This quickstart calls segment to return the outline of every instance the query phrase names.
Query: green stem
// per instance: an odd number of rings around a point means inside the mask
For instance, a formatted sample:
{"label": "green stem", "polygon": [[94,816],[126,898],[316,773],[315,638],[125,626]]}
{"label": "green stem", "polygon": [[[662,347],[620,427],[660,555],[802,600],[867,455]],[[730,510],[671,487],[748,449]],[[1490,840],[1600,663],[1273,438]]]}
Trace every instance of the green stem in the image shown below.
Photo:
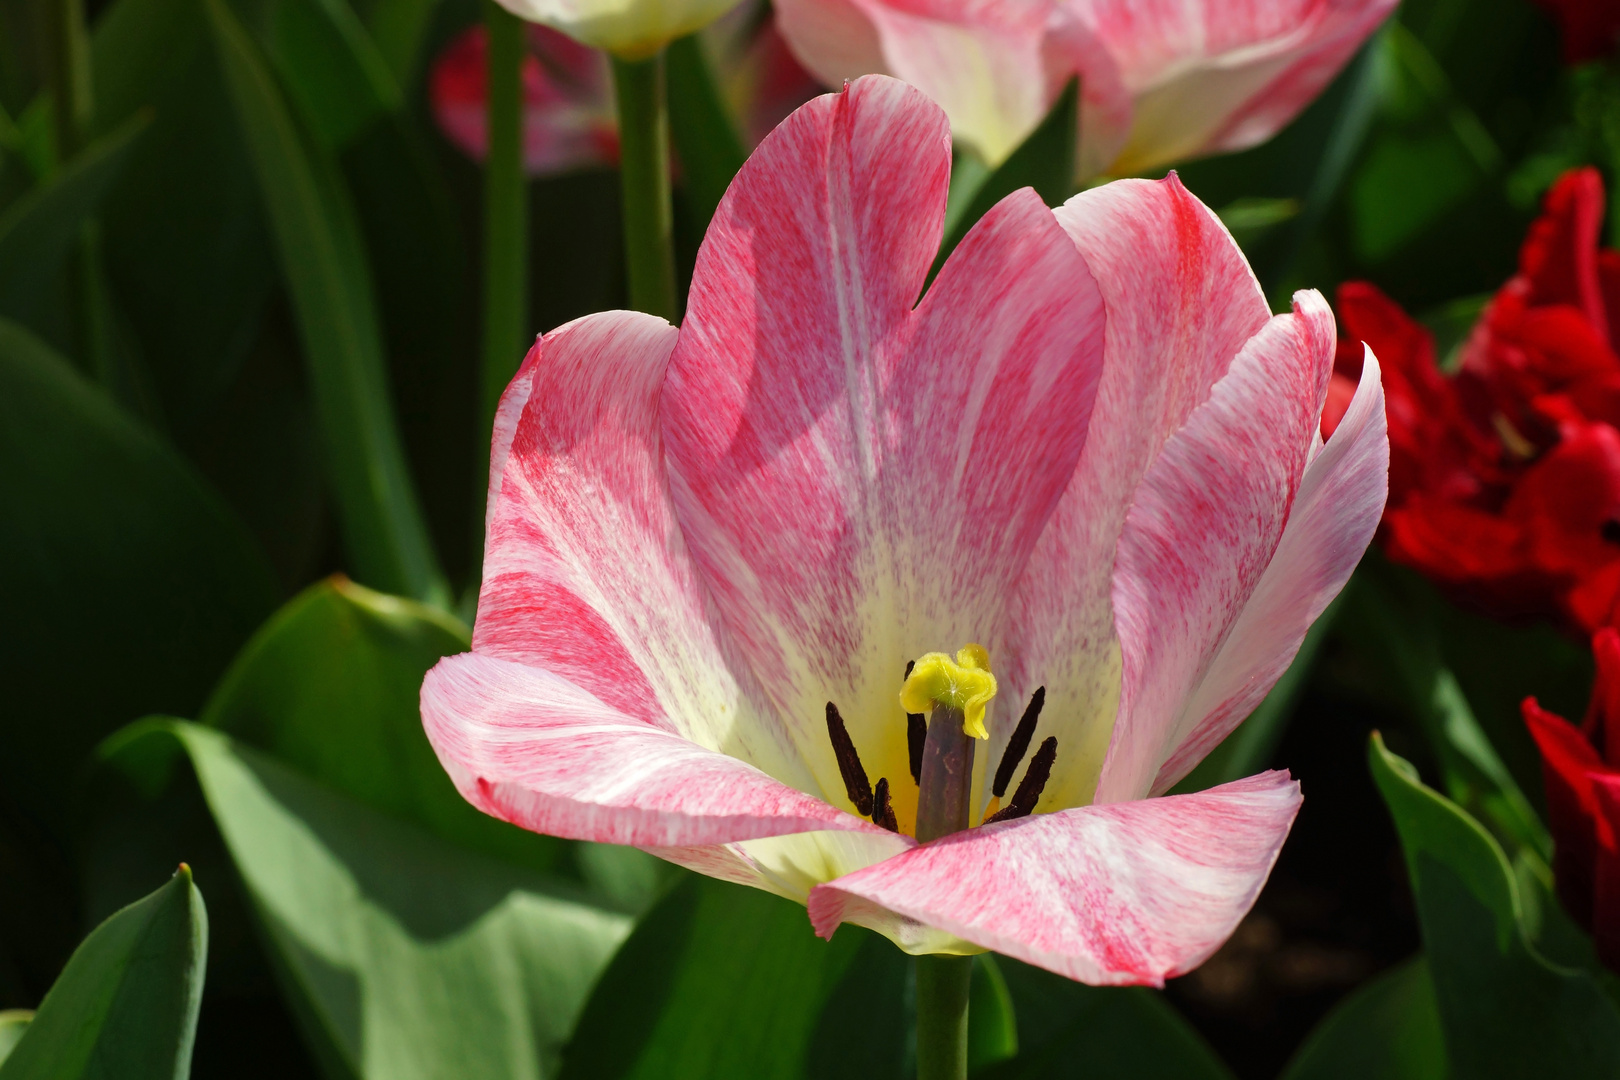
{"label": "green stem", "polygon": [[972,968],[972,956],[923,955],[916,960],[917,1005],[917,1080],[963,1080],[967,1075],[969,997]]}
{"label": "green stem", "polygon": [[678,318],[673,253],[673,217],[669,167],[669,142],[663,51],[645,60],[612,59],[619,120],[621,195],[631,307],[675,322]]}
{"label": "green stem", "polygon": [[488,34],[487,97],[488,149],[484,179],[484,248],[481,449],[487,452],[492,422],[501,395],[517,370],[525,349],[528,254],[526,187],[522,157],[523,96],[521,70],[524,51],[524,22],[492,0],[484,0],[484,19]]}

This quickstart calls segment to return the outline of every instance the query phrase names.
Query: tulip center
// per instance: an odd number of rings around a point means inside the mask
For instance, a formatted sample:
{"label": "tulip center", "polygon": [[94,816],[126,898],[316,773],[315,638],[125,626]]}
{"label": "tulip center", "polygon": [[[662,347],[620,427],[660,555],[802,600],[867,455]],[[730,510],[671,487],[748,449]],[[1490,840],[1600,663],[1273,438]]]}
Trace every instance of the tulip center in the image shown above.
{"label": "tulip center", "polygon": [[[925,842],[969,828],[974,757],[977,740],[987,739],[986,708],[998,691],[986,649],[973,643],[959,650],[954,659],[943,653],[930,653],[907,664],[899,699],[906,712],[910,772],[919,789],[915,836]],[[1031,815],[1055,763],[1057,739],[1050,736],[1042,742],[1010,802],[1003,808],[1000,803],[1032,739],[1045,699],[1044,686],[1035,691],[1007,745],[992,782],[993,797],[984,817],[984,824]],[[836,704],[827,702],[827,728],[847,793],[858,812],[891,831],[899,831],[892,805],[888,777],[871,784]]]}

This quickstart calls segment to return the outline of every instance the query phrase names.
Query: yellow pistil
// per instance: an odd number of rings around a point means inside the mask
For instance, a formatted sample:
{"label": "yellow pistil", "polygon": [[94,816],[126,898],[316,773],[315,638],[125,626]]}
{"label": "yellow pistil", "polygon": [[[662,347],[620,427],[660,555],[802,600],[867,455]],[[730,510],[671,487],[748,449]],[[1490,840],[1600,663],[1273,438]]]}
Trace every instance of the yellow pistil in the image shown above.
{"label": "yellow pistil", "polygon": [[929,653],[917,660],[900,693],[901,706],[909,713],[926,713],[936,704],[960,710],[964,716],[963,730],[968,736],[983,740],[989,738],[984,719],[987,705],[997,692],[996,679],[990,671],[988,652],[979,644],[968,644],[958,651],[954,661],[944,653]]}

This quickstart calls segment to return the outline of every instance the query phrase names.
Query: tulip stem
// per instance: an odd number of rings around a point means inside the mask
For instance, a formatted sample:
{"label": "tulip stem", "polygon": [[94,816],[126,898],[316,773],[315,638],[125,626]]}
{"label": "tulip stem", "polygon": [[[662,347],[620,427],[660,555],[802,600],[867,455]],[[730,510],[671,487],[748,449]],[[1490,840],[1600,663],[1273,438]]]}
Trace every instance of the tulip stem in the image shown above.
{"label": "tulip stem", "polygon": [[[527,196],[522,156],[523,91],[521,73],[524,50],[525,23],[492,0],[484,0],[484,21],[488,36],[487,83],[488,150],[484,179],[484,257],[480,453],[483,464],[478,486],[481,493],[487,480],[487,455],[493,420],[500,396],[517,370],[526,347],[528,253]],[[479,498],[479,522],[484,508]]]}
{"label": "tulip stem", "polygon": [[917,1007],[917,1080],[965,1080],[967,1073],[969,998],[972,968],[972,956],[922,955],[916,962]]}
{"label": "tulip stem", "polygon": [[612,59],[619,120],[621,195],[630,302],[633,308],[676,322],[678,316],[673,251],[673,213],[670,181],[668,119],[664,70],[664,52],[643,60]]}

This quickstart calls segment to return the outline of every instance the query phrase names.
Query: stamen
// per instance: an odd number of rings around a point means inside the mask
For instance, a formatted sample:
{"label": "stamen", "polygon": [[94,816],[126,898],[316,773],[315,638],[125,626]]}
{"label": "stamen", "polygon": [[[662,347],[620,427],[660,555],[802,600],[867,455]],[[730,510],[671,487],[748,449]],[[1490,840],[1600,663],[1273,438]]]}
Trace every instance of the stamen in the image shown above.
{"label": "stamen", "polygon": [[1056,755],[1057,741],[1055,737],[1048,737],[1041,745],[1008,805],[985,819],[985,824],[1019,818],[1031,814],[1049,778]]}
{"label": "stamen", "polygon": [[908,728],[907,733],[910,771],[915,782],[920,785],[923,755],[927,734],[927,724],[925,716],[920,713],[907,713]]}
{"label": "stamen", "polygon": [[1008,786],[1017,767],[1026,753],[1044,704],[1045,693],[1044,686],[1040,686],[1034,693],[1006,747],[1003,756],[995,774],[992,792],[998,798],[1005,796]]}
{"label": "stamen", "polygon": [[871,816],[874,823],[892,832],[899,832],[897,819],[893,810],[887,778],[885,777],[879,780],[874,791],[874,809]]}
{"label": "stamen", "polygon": [[828,731],[848,797],[861,815],[870,817],[873,812],[873,796],[868,779],[840,713],[834,703],[828,701],[826,709]]}
{"label": "stamen", "polygon": [[[920,785],[923,750],[926,742],[927,728],[926,717],[921,713],[913,713],[907,712],[907,735],[910,771],[914,781]],[[909,678],[915,666],[915,660],[907,662],[903,681]]]}

